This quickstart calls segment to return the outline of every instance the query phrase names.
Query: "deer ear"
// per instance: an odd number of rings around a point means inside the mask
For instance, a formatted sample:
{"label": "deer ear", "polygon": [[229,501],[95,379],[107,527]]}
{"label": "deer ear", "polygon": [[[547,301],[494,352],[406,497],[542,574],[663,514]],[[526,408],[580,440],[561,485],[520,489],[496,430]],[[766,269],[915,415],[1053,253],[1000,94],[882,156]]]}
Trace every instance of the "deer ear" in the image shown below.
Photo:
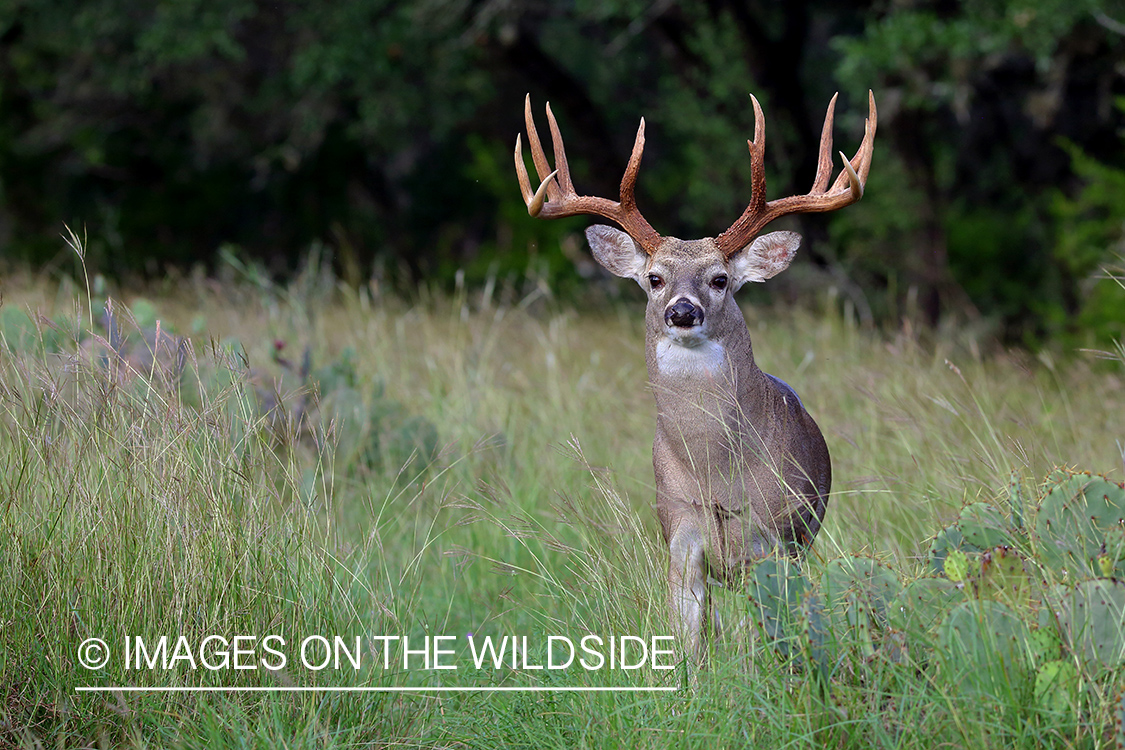
{"label": "deer ear", "polygon": [[647,266],[648,256],[626,232],[604,225],[593,225],[586,230],[586,235],[596,261],[607,270],[617,276],[642,281]]}
{"label": "deer ear", "polygon": [[778,231],[756,237],[751,244],[738,252],[730,259],[734,288],[736,290],[748,281],[760,282],[773,277],[787,268],[790,264],[800,244],[801,236],[795,232],[785,231]]}

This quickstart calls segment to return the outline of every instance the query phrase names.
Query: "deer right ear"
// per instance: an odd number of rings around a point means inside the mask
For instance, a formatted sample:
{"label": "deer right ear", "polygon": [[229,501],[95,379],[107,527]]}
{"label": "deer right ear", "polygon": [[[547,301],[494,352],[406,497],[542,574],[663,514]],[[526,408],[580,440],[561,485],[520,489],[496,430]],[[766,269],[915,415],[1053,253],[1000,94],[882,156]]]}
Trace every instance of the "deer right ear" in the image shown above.
{"label": "deer right ear", "polygon": [[614,275],[624,278],[631,278],[642,283],[649,257],[626,232],[604,225],[593,225],[586,230],[586,235],[596,261]]}
{"label": "deer right ear", "polygon": [[749,281],[760,282],[773,277],[787,268],[790,264],[800,244],[801,236],[795,232],[785,231],[776,231],[756,238],[752,243],[735,254],[729,261],[733,272],[733,291]]}

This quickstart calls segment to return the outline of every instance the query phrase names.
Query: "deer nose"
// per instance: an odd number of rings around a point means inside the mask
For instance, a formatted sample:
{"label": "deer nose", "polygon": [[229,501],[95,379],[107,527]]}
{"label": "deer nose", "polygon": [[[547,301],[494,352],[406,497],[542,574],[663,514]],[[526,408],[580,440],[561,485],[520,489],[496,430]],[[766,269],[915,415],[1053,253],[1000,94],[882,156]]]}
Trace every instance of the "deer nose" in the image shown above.
{"label": "deer nose", "polygon": [[690,327],[702,324],[704,316],[703,309],[694,305],[688,298],[680,298],[665,311],[665,319],[667,325],[678,327]]}

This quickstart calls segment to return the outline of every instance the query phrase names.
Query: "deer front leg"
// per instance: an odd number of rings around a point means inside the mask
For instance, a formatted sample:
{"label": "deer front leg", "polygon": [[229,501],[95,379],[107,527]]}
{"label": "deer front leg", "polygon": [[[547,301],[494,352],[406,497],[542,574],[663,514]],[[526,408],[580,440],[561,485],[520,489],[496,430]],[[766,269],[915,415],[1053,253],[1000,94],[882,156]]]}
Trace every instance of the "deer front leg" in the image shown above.
{"label": "deer front leg", "polygon": [[703,533],[697,518],[684,518],[675,528],[669,540],[670,557],[668,579],[671,621],[679,646],[697,664],[702,656],[701,636],[705,614],[709,607],[704,558],[705,549]]}

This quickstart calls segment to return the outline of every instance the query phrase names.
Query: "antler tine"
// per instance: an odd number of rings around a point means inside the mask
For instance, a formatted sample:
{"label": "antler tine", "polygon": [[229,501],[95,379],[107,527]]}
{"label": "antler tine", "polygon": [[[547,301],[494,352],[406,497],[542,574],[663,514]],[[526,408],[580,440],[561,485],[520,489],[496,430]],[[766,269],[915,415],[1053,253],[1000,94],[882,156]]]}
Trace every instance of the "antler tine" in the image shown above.
{"label": "antler tine", "polygon": [[862,196],[871,161],[877,118],[873,92],[869,91],[869,115],[865,125],[865,135],[856,154],[850,161],[841,152],[844,168],[830,189],[824,191],[831,172],[831,133],[834,117],[835,95],[830,103],[822,132],[817,174],[813,187],[808,194],[783,198],[765,202],[764,169],[759,165],[764,159],[764,125],[760,128],[763,118],[756,99],[752,97],[755,108],[755,141],[750,144],[752,163],[752,190],[750,203],[736,222],[716,238],[716,243],[724,254],[729,257],[747,245],[759,231],[772,221],[788,214],[802,212],[825,212],[839,209],[858,201]]}
{"label": "antler tine", "polygon": [[838,96],[838,92],[833,95],[829,104],[823,125],[820,146],[817,171],[811,193],[823,193],[826,189],[832,173],[832,163],[831,150],[833,139],[832,129],[834,124],[834,109]]}
{"label": "antler tine", "polygon": [[[574,194],[574,190],[570,175],[562,137],[555,118],[548,102],[546,106],[546,111],[553,144],[555,159],[555,167],[558,174],[558,181],[559,189],[562,195]],[[552,194],[550,199],[557,200],[556,196]]]}
{"label": "antler tine", "polygon": [[863,163],[860,172],[861,180],[865,183],[869,173],[873,151],[873,141],[877,125],[878,116],[873,91],[869,90],[869,113],[868,117],[865,121],[865,134],[863,143],[861,143],[861,148],[865,154]]}
{"label": "antler tine", "polygon": [[529,177],[523,160],[521,135],[517,134],[514,151],[514,160],[517,177],[521,191],[525,204],[530,205],[534,194],[531,189]]}
{"label": "antler tine", "polygon": [[645,144],[645,121],[643,116],[640,121],[631,155],[620,185],[620,205],[627,210],[636,210],[635,193],[635,185]]}
{"label": "antler tine", "polygon": [[531,110],[530,95],[528,94],[525,99],[525,124],[528,136],[528,140],[531,153],[539,178],[542,180],[550,170],[547,160],[538,135]]}
{"label": "antler tine", "polygon": [[758,101],[752,93],[750,97],[753,105],[755,120],[754,141],[747,141],[751,159],[751,199],[748,209],[757,212],[764,210],[766,203],[766,182],[764,162],[765,138],[765,118]]}
{"label": "antler tine", "polygon": [[[832,188],[832,193],[841,188],[847,183],[852,183],[852,191],[856,191],[855,183],[858,182],[861,196],[869,172],[873,150],[873,139],[877,124],[877,111],[872,91],[869,90],[869,114],[865,122],[865,135],[855,156],[846,164],[845,169],[838,177]],[[841,157],[845,162],[849,161],[841,152]],[[851,179],[854,174],[855,180]]]}
{"label": "antler tine", "polygon": [[530,186],[529,178],[523,158],[521,138],[517,133],[514,156],[517,175],[523,198],[528,210],[529,215],[536,216],[541,212],[548,187],[552,184],[552,179],[556,174],[557,170],[548,175],[541,183],[538,189],[533,193]]}

